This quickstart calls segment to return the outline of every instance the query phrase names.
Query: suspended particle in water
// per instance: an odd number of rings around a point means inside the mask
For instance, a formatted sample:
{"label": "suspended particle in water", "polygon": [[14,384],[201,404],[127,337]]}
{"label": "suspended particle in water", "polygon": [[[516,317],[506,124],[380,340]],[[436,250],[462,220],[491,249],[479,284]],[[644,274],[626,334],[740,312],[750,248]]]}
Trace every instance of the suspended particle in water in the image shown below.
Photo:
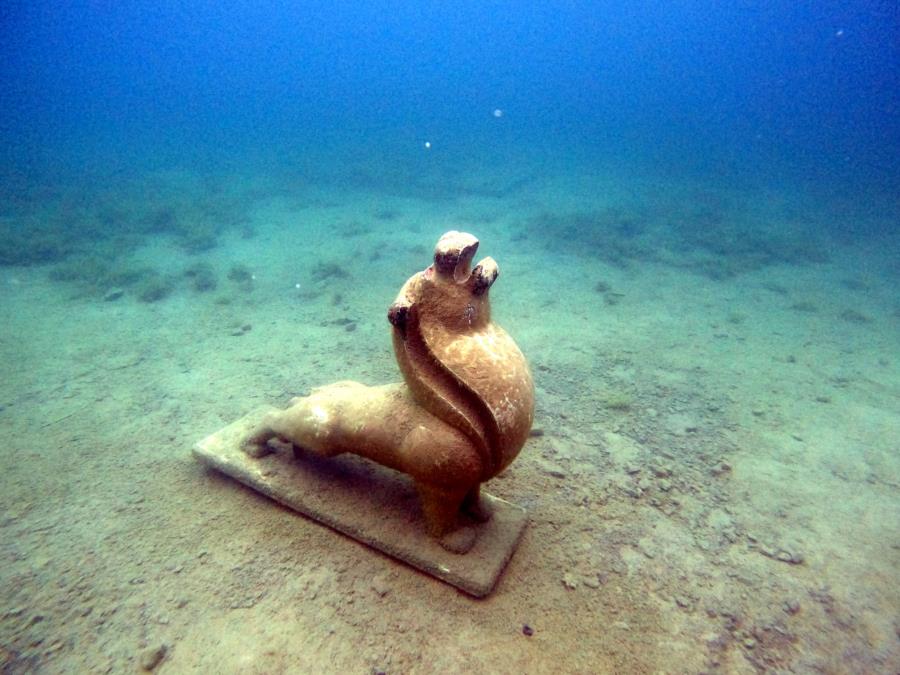
{"label": "suspended particle in water", "polygon": [[504,115],[504,111],[501,109],[497,108],[493,110],[492,115],[496,118],[500,118]]}
{"label": "suspended particle in water", "polygon": [[424,146],[425,149],[427,150],[431,148],[432,146],[431,142],[429,141],[425,141]]}

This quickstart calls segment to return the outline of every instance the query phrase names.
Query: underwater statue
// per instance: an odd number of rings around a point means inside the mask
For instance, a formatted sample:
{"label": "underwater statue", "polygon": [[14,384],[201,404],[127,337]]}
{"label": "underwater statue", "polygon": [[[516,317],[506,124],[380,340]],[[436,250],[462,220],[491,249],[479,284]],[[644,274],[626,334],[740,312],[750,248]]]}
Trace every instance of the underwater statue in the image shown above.
{"label": "underwater statue", "polygon": [[479,243],[471,234],[454,231],[445,233],[436,244],[433,264],[406,281],[388,312],[396,358],[405,382],[372,387],[348,380],[313,389],[309,396],[292,399],[288,408],[269,414],[244,443],[244,451],[252,456],[263,456],[268,441],[275,437],[322,456],[354,453],[411,476],[417,489],[430,534],[439,538],[455,529],[461,510],[481,522],[490,517],[480,500],[480,485],[505,469],[517,456],[529,434],[534,413],[534,388],[527,362],[511,336],[491,320],[488,292],[498,275],[497,263],[489,257],[470,268]]}

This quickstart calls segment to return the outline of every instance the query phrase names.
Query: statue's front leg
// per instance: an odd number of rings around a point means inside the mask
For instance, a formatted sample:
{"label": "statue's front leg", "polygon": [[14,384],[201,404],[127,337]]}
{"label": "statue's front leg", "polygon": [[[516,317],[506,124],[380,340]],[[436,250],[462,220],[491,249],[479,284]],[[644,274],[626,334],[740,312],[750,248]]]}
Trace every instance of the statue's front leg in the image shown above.
{"label": "statue's front leg", "polygon": [[292,398],[287,408],[270,413],[260,422],[258,426],[250,431],[243,443],[243,450],[250,456],[256,458],[262,457],[273,451],[267,443],[274,438],[327,457],[337,454],[336,449],[331,441],[333,420],[333,411],[326,410],[316,403],[313,396]]}

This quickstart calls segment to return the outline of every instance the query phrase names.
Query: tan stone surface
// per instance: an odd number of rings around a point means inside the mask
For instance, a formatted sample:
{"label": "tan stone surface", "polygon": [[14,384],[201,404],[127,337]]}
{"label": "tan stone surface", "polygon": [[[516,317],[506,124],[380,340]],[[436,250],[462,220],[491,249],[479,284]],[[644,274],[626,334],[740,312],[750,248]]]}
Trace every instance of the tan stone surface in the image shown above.
{"label": "tan stone surface", "polygon": [[488,291],[500,272],[491,257],[472,268],[470,264],[480,242],[468,232],[448,231],[435,246],[433,264],[406,281],[387,313],[391,325],[395,355],[405,382],[371,387],[348,379],[317,387],[307,396],[294,398],[287,409],[275,410],[260,419],[244,440],[248,454],[258,456],[264,443],[275,437],[326,457],[352,452],[413,477],[430,533],[437,538],[452,534],[466,515],[485,519],[479,487],[509,466],[524,445],[534,420],[534,384],[526,359],[512,338],[492,320]]}

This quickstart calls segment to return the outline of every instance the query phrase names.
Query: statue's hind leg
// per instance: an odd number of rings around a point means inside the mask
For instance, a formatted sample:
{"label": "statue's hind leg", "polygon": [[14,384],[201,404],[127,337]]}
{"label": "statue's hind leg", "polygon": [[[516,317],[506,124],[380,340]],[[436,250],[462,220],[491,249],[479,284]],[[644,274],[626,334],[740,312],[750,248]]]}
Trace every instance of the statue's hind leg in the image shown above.
{"label": "statue's hind leg", "polygon": [[439,538],[455,529],[457,525],[460,508],[467,492],[464,488],[449,489],[426,484],[417,481],[416,485],[429,533],[434,537]]}
{"label": "statue's hind leg", "polygon": [[491,517],[491,510],[481,498],[481,484],[479,483],[469,490],[465,496],[461,506],[462,511],[478,522],[481,523],[487,522]]}
{"label": "statue's hind leg", "polygon": [[477,488],[481,475],[481,463],[477,450],[466,436],[454,428],[426,414],[418,422],[405,437],[396,456],[400,470],[412,476],[419,493],[429,532],[436,537],[440,537],[456,528],[461,507],[468,496],[477,499]]}

